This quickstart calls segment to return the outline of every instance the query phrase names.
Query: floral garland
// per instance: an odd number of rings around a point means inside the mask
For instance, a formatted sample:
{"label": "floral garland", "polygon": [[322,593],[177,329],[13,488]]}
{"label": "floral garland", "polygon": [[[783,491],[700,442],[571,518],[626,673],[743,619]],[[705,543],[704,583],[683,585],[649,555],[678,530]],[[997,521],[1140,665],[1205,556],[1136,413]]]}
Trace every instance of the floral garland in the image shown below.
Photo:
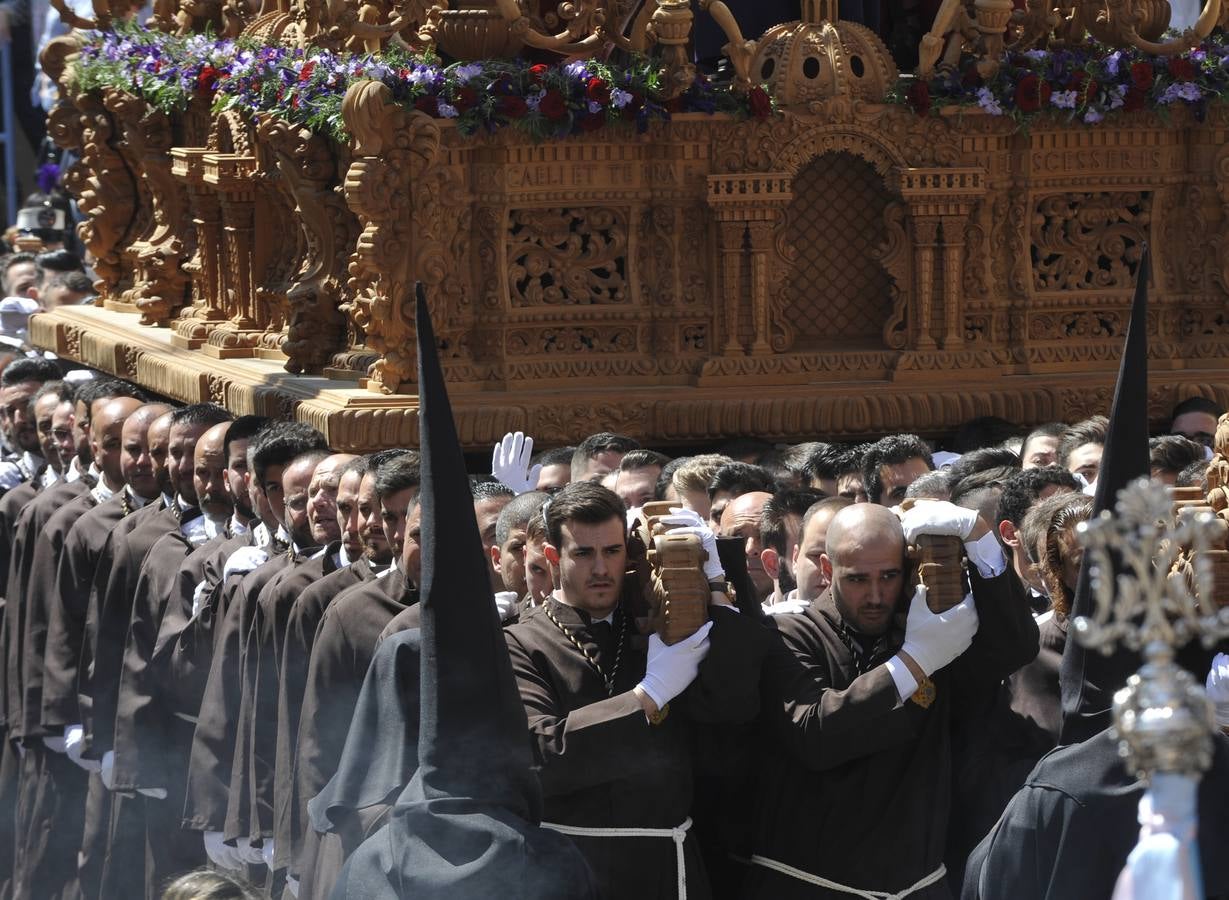
{"label": "floral garland", "polygon": [[658,73],[652,61],[639,57],[622,66],[587,60],[554,65],[498,60],[441,65],[438,60],[391,51],[375,56],[249,44],[202,35],[182,37],[128,26],[114,32],[91,32],[76,69],[76,88],[88,91],[110,86],[135,94],[165,112],[183,111],[193,98],[210,97],[214,109],[273,114],[343,142],[348,139],[340,109],[347,89],[358,81],[375,80],[386,84],[395,100],[436,118],[453,120],[465,135],[514,127],[539,140],[627,125],[645,133],[652,121],[667,121],[674,112],[726,113],[763,119],[773,114],[773,103],[761,87],[743,96],[699,76],[684,94],[668,101],[661,99]]}
{"label": "floral garland", "polygon": [[1160,58],[1134,50],[1113,49],[1091,42],[1078,49],[1048,50],[1040,49],[1008,54],[995,76],[983,80],[970,60],[958,71],[940,73],[929,80],[915,80],[900,87],[892,99],[906,104],[923,117],[943,107],[975,106],[988,115],[1011,117],[1019,121],[1047,113],[1094,125],[1113,113],[1150,109],[1164,113],[1175,106],[1187,106],[1201,122],[1210,103],[1229,99],[1229,38],[1217,33],[1186,54]]}

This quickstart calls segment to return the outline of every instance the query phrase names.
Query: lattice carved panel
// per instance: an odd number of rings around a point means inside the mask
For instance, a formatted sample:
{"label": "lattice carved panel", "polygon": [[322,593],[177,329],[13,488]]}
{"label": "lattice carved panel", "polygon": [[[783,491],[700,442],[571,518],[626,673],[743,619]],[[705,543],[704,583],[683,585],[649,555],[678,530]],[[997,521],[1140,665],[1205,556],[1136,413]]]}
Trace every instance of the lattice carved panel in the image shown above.
{"label": "lattice carved panel", "polygon": [[588,208],[518,209],[511,212],[506,236],[509,292],[513,307],[552,305],[606,305],[627,303],[630,299],[628,272],[628,216],[625,208]]}
{"label": "lattice carved panel", "polygon": [[852,342],[881,344],[884,325],[891,312],[891,278],[878,260],[877,249],[887,241],[883,213],[894,197],[870,164],[850,153],[825,153],[801,169],[793,180],[794,199],[787,210],[787,238],[794,251],[793,271],[788,290],[790,301],[785,313],[795,331],[795,349]]}
{"label": "lattice carved panel", "polygon": [[1152,192],[1097,192],[1093,193],[1067,193],[1041,197],[1037,203],[1031,229],[1034,290],[1041,291],[1133,289],[1142,244],[1150,232]]}

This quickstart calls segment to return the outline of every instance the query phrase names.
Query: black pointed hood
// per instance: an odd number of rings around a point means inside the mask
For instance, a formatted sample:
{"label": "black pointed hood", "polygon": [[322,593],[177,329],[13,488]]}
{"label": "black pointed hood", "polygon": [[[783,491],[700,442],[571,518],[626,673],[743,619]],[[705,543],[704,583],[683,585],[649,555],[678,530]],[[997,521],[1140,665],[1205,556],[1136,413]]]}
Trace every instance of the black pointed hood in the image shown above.
{"label": "black pointed hood", "polygon": [[[1114,507],[1119,492],[1135,479],[1150,474],[1149,433],[1147,406],[1147,318],[1150,251],[1145,243],[1137,274],[1136,286],[1094,497],[1093,516]],[[1081,647],[1072,634],[1066,642],[1060,673],[1063,714],[1061,745],[1083,740],[1110,726],[1113,695],[1140,665],[1139,655],[1121,648],[1108,656]],[[1094,608],[1086,556],[1070,611],[1071,618],[1090,615]]]}
{"label": "black pointed hood", "polygon": [[422,285],[417,288],[418,385],[420,409],[422,566],[420,583],[421,649],[418,767],[385,826],[360,847],[346,867],[334,897],[445,897],[449,900],[501,898],[587,898],[595,895],[589,870],[569,838],[540,827],[541,795],[533,761],[525,711],[520,699],[491,590],[464,463],[437,354],[433,329]]}

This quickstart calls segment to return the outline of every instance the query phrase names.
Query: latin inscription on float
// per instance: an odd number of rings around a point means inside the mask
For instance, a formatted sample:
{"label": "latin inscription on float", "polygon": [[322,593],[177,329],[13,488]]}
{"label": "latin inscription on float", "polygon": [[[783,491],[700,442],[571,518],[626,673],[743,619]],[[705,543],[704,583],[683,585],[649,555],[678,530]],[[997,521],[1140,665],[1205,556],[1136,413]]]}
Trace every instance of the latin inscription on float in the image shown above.
{"label": "latin inscription on float", "polygon": [[1033,150],[1030,155],[1030,164],[1033,171],[1038,173],[1055,172],[1070,172],[1094,170],[1102,174],[1113,172],[1136,173],[1142,171],[1159,171],[1167,164],[1166,149],[1159,147],[1138,148],[1092,148],[1068,150]]}

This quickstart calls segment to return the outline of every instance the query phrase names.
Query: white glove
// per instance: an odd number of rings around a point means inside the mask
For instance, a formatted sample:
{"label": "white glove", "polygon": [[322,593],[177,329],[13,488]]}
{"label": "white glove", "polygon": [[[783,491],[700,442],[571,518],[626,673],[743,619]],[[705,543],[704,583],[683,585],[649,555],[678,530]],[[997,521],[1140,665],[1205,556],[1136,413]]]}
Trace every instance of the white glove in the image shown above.
{"label": "white glove", "polygon": [[208,594],[206,581],[202,580],[194,590],[191,615],[195,618],[204,607]]}
{"label": "white glove", "polygon": [[966,541],[978,522],[978,511],[966,509],[950,502],[937,500],[924,500],[915,503],[909,510],[900,513],[902,527],[907,543],[913,544],[920,534],[954,536]]}
{"label": "white glove", "polygon": [[106,751],[103,756],[100,766],[100,775],[104,785],[109,790],[114,790],[114,778],[113,773],[115,757],[113,751]]}
{"label": "white glove", "polygon": [[709,650],[708,634],[712,625],[711,621],[705,623],[695,634],[674,645],[666,645],[656,633],[650,635],[646,674],[638,687],[648,695],[660,709],[685,690],[697,676],[699,666]]}
{"label": "white glove", "polygon": [[767,615],[773,615],[800,614],[805,612],[809,608],[810,602],[798,599],[793,600],[784,600],[774,604],[762,604],[762,610]]}
{"label": "white glove", "polygon": [[288,875],[286,881],[286,890],[294,897],[298,899],[300,887],[300,879],[294,876]]}
{"label": "white glove", "polygon": [[1215,705],[1215,717],[1217,726],[1222,728],[1229,727],[1229,655],[1218,653],[1214,658],[1206,682],[1206,688],[1208,699]]}
{"label": "white glove", "polygon": [[492,459],[492,474],[501,482],[510,488],[518,495],[535,490],[542,465],[530,466],[534,444],[533,439],[519,432],[505,434],[501,442],[495,444]]}
{"label": "white glove", "polygon": [[267,550],[257,547],[249,546],[238,549],[227,558],[223,572],[223,581],[235,573],[246,573],[265,563],[269,557]]}
{"label": "white glove", "polygon": [[239,838],[237,841],[236,853],[241,864],[254,865],[259,865],[263,864],[264,860],[261,847],[254,846],[252,843],[253,838]]}
{"label": "white glove", "polygon": [[926,675],[930,675],[952,662],[969,646],[977,630],[979,622],[976,608],[970,594],[961,603],[941,614],[932,613],[927,606],[926,587],[919,585],[911,601],[907,618],[905,638],[901,651],[911,657]]}
{"label": "white glove", "polygon": [[518,595],[512,591],[501,591],[494,594],[495,603],[499,616],[501,622],[507,622],[516,617],[518,610]]}
{"label": "white glove", "polygon": [[62,735],[57,737],[49,736],[43,736],[42,741],[45,747],[53,752],[62,754],[66,753],[66,738]]}
{"label": "white glove", "polygon": [[720,581],[726,577],[718,555],[716,537],[710,526],[702,520],[696,512],[689,509],[671,507],[671,514],[658,520],[662,524],[668,526],[671,534],[692,534],[699,537],[707,556],[702,568],[707,581]]}
{"label": "white glove", "polygon": [[83,727],[79,725],[71,725],[66,728],[64,733],[65,745],[65,752],[68,758],[77,765],[87,771],[98,773],[101,768],[99,761],[83,759],[81,755],[85,748]]}
{"label": "white glove", "polygon": [[223,869],[233,871],[242,871],[244,865],[236,849],[225,843],[221,832],[205,832],[203,836],[205,851],[210,861],[215,865]]}
{"label": "white glove", "polygon": [[264,839],[261,851],[262,859],[265,865],[271,870],[273,869],[274,851],[274,843],[272,839]]}

